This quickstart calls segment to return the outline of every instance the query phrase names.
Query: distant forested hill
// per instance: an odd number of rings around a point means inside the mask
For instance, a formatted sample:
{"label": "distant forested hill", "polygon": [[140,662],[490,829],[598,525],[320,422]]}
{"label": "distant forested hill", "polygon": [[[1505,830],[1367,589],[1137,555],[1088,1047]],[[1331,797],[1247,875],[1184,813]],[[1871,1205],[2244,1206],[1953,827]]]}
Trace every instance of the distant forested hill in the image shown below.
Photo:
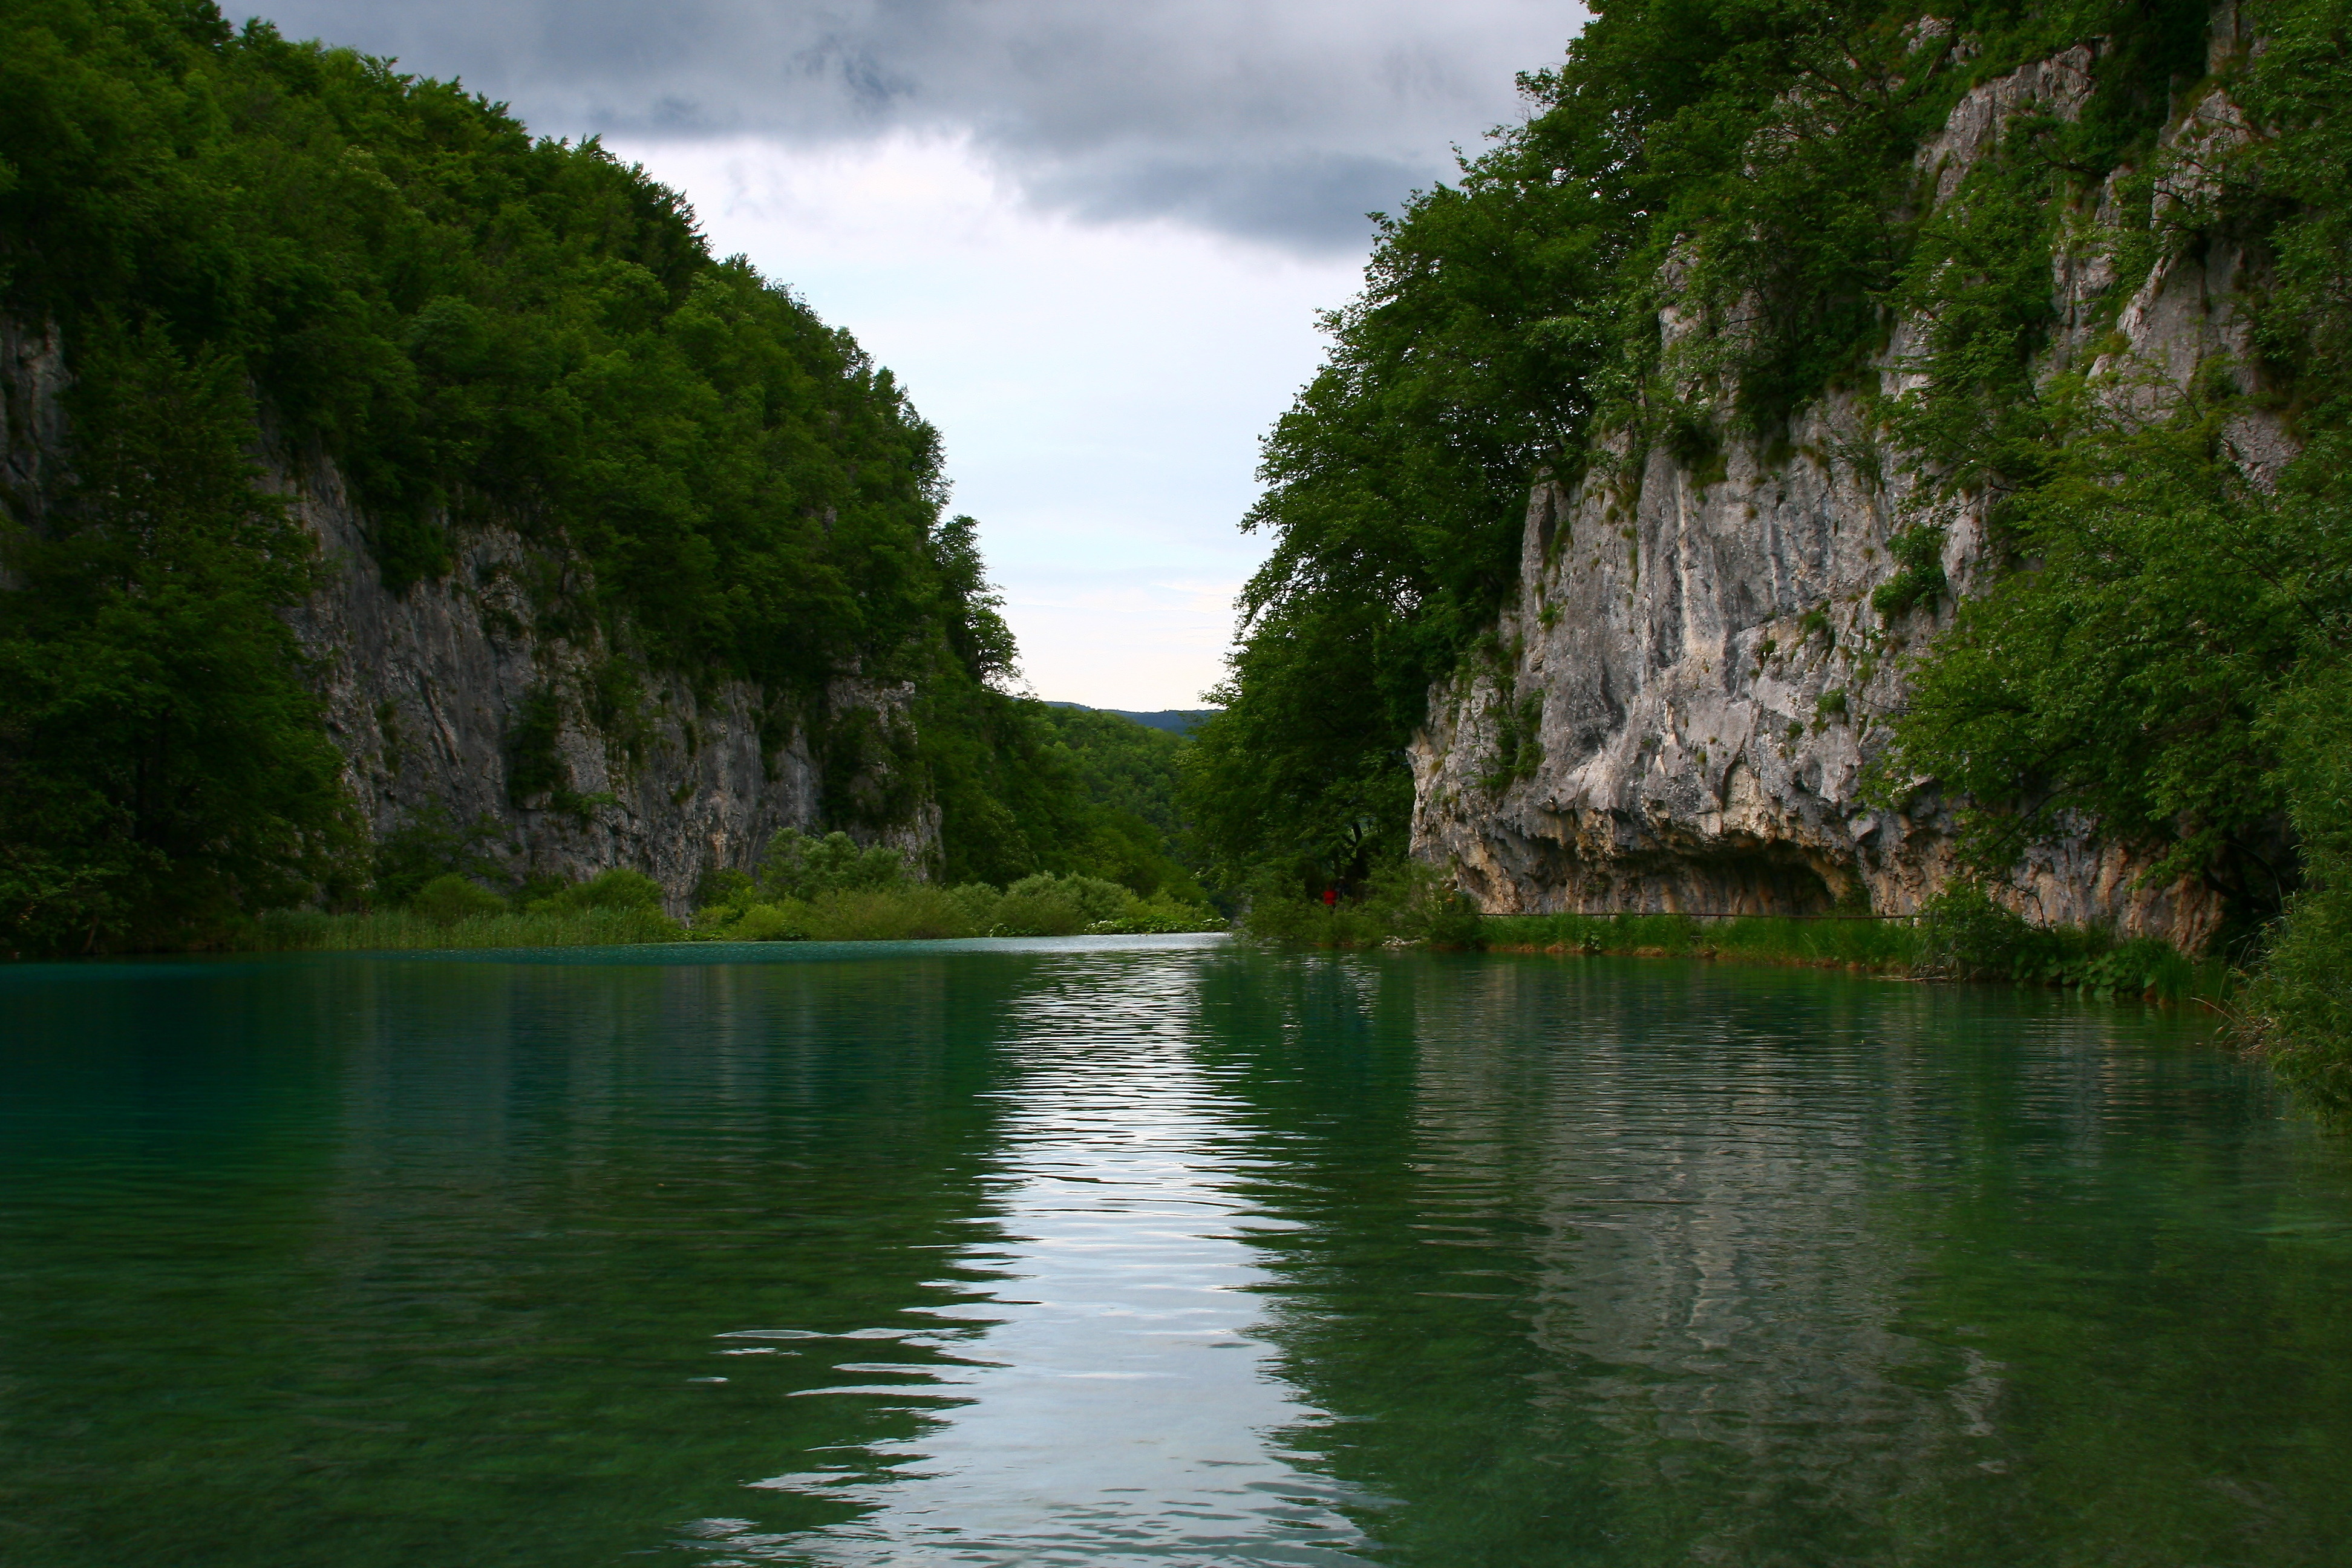
{"label": "distant forested hill", "polygon": [[1215,713],[1217,710],[1170,710],[1144,711],[1093,709],[1082,704],[1052,701],[1048,706],[1058,709],[1112,714],[1147,727],[1181,736],[1188,736]]}

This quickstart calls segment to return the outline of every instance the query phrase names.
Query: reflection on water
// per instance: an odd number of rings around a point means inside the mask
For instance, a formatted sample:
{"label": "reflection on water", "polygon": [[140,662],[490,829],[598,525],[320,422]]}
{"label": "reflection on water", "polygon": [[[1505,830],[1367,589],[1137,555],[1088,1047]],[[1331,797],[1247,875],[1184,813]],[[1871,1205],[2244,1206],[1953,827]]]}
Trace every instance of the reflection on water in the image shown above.
{"label": "reflection on water", "polygon": [[13,1563],[580,1563],[653,1557],[698,1564],[2336,1563],[2352,1522],[2352,1158],[2301,1125],[2192,1022],[2040,995],[1666,963],[1424,956],[1273,957],[1184,940],[739,952],[760,962],[308,960],[0,971],[0,1554]]}
{"label": "reflection on water", "polygon": [[[1248,1153],[1223,1145],[1222,1124],[1237,1108],[1195,1068],[1197,965],[1076,963],[1059,969],[1006,1005],[999,1024],[1004,1076],[993,1089],[1001,1151],[987,1197],[1000,1234],[961,1255],[992,1278],[986,1299],[939,1315],[968,1330],[899,1338],[896,1346],[945,1352],[955,1367],[942,1372],[929,1356],[840,1364],[836,1370],[923,1379],[922,1394],[952,1397],[936,1423],[913,1436],[827,1449],[817,1466],[751,1483],[859,1505],[856,1520],[807,1534],[763,1533],[752,1520],[700,1521],[693,1530],[728,1560],[844,1563],[1346,1563],[1357,1532],[1334,1505],[1349,1494],[1289,1463],[1267,1434],[1316,1417],[1269,1370],[1269,1349],[1250,1336],[1267,1277],[1246,1232],[1254,1218],[1234,1188]],[[807,1394],[903,1397],[908,1386],[844,1384]]]}

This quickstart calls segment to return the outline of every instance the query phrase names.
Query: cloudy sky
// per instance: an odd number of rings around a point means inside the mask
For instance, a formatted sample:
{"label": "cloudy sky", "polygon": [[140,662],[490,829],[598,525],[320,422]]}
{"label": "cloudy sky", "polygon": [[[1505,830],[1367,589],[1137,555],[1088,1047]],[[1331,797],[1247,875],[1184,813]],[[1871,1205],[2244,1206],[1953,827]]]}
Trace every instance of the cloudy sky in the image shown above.
{"label": "cloudy sky", "polygon": [[1234,526],[1253,498],[1257,438],[1320,359],[1313,315],[1354,293],[1369,241],[1365,216],[1452,173],[1452,152],[1519,112],[1512,75],[1553,61],[1584,17],[1561,0],[283,0],[265,12],[289,35],[353,46],[509,101],[541,134],[591,134],[690,196],[717,250],[743,252],[892,367],[944,437],[956,510],[973,512],[1038,695],[1122,709],[1192,706],[1221,673],[1234,595],[1265,548]]}

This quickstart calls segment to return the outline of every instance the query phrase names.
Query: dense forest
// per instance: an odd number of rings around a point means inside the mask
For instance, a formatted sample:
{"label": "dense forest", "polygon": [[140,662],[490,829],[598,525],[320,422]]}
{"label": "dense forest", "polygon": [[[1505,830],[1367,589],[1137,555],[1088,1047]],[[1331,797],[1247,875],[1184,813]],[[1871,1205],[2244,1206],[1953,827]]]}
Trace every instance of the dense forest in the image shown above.
{"label": "dense forest", "polygon": [[[2340,0],[2275,0],[2242,8],[2257,46],[2229,63],[2222,81],[2251,129],[2184,181],[2158,145],[2166,124],[2210,89],[2207,0],[1982,0],[1936,8],[1864,1],[1612,0],[1552,68],[1521,78],[1530,113],[1444,184],[1383,219],[1361,296],[1328,318],[1328,361],[1265,443],[1265,495],[1248,520],[1275,547],[1249,588],[1223,713],[1201,735],[1190,790],[1205,851],[1229,878],[1273,863],[1303,879],[1351,874],[1403,852],[1412,784],[1402,755],[1432,690],[1488,632],[1515,576],[1529,484],[1586,473],[1607,433],[1695,451],[1737,440],[1769,448],[1794,411],[1833,386],[1859,390],[1937,493],[1991,493],[2002,574],[1913,670],[1915,698],[1881,765],[1964,791],[1966,847],[1985,867],[2070,813],[2146,847],[2159,874],[2208,875],[2238,898],[2240,957],[2269,956],[2262,1010],[2283,1063],[2352,1103],[2352,1071],[2324,1045],[2352,1034],[2343,951],[2352,939],[2351,467],[2347,462],[2352,321],[2352,6]],[[2217,365],[2154,421],[2116,418],[2081,374],[2049,374],[2053,248],[2109,177],[2120,209],[2116,303],[2162,252],[2222,235],[2261,247],[2273,280],[2257,300],[2261,397],[2289,411],[2303,454],[2273,490],[2247,482],[2221,438],[2242,384]],[[1919,202],[1913,153],[1972,84],[2095,40],[2095,89],[2078,120],[2044,117],[2014,131],[1950,203]],[[1934,323],[1906,394],[1875,395],[1869,369],[1898,315]],[[1657,326],[1671,257],[1677,298],[1717,324],[1664,354]],[[1893,596],[1944,592],[1928,548]]]}
{"label": "dense forest", "polygon": [[[241,913],[315,899],[353,908],[424,879],[421,823],[391,868],[353,810],[285,613],[316,587],[322,563],[271,475],[331,461],[368,520],[368,545],[393,592],[448,574],[463,531],[494,521],[590,570],[535,585],[542,625],[593,625],[650,668],[756,682],[785,719],[814,732],[830,773],[886,779],[887,789],[836,792],[828,826],[871,829],[936,802],[944,879],[1003,883],[1037,871],[1098,872],[1142,892],[1192,884],[1171,855],[1164,793],[1139,792],[1118,746],[1074,746],[1074,721],[1010,694],[1015,650],[985,579],[971,519],[945,515],[939,437],[854,341],[740,258],[713,258],[682,197],[588,143],[534,138],[499,105],[350,51],[289,41],[260,21],[235,31],[208,0],[6,0],[0,4],[0,314],[14,342],[63,346],[62,448],[47,453],[24,398],[13,403],[0,574],[0,947],[82,951],[194,941]],[[914,690],[914,752],[879,757],[855,724],[827,723],[826,683],[846,672]]]}

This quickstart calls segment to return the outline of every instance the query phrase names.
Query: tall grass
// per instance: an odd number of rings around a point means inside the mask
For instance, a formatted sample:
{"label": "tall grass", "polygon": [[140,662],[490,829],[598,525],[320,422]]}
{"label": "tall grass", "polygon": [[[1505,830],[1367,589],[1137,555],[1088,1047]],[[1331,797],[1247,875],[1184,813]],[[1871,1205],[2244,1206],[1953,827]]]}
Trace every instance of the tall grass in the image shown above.
{"label": "tall grass", "polygon": [[1163,894],[1146,900],[1102,879],[1042,874],[1023,879],[1002,892],[985,883],[947,887],[926,883],[901,883],[876,888],[831,889],[807,897],[761,900],[747,892],[732,902],[713,905],[698,913],[691,935],[697,939],[724,941],[848,941],[937,939],[980,936],[1043,936],[1180,932],[1223,930],[1226,922],[1207,906],[1186,903]]}
{"label": "tall grass", "polygon": [[677,942],[686,937],[684,927],[653,909],[641,908],[551,910],[475,915],[445,921],[404,908],[363,914],[333,914],[310,910],[274,910],[229,932],[223,945],[230,952],[361,952],[599,946]]}
{"label": "tall grass", "polygon": [[1997,921],[1980,920],[1972,908],[1956,912],[1942,900],[1916,919],[1749,917],[1700,920],[1674,914],[1488,917],[1484,924],[1487,946],[1651,956],[1698,956],[1791,964],[1857,968],[1869,972],[1946,980],[1994,980],[2067,989],[2095,996],[2142,998],[2167,1003],[2220,1002],[2231,993],[2236,978],[2225,962],[2193,959],[2158,938],[2116,941],[2104,932],[2075,927],[2037,928],[2001,910]]}
{"label": "tall grass", "polygon": [[1484,923],[1486,945],[1602,953],[1725,957],[1788,963],[1856,966],[1880,972],[1911,973],[1922,952],[1921,931],[1910,923],[1896,921],[1755,916],[1706,921],[1677,914],[1558,914],[1542,916],[1487,917]]}
{"label": "tall grass", "polygon": [[1223,930],[1226,922],[1211,909],[1166,898],[1139,899],[1118,886],[1086,878],[1031,877],[1005,892],[980,884],[951,888],[911,881],[880,888],[838,889],[808,898],[713,906],[701,911],[689,928],[647,904],[585,907],[561,895],[510,912],[491,898],[485,907],[454,898],[364,914],[295,910],[273,911],[239,923],[201,945],[228,952],[368,952],[597,946],[683,942],[857,941],[927,940],[990,935],[1119,934]]}
{"label": "tall grass", "polygon": [[1917,918],[1753,916],[1707,919],[1671,913],[1561,914],[1479,917],[1445,903],[1444,895],[1415,881],[1408,889],[1379,887],[1363,900],[1323,908],[1292,895],[1261,896],[1250,912],[1248,930],[1259,938],[1287,945],[1367,947],[1416,942],[1445,946],[1618,955],[1699,957],[1852,969],[1931,979],[1994,980],[2064,988],[2096,996],[2219,1004],[2231,993],[2237,978],[2225,963],[2190,958],[2158,938],[2117,940],[2086,928],[2036,928],[1965,885],[1942,895]]}

